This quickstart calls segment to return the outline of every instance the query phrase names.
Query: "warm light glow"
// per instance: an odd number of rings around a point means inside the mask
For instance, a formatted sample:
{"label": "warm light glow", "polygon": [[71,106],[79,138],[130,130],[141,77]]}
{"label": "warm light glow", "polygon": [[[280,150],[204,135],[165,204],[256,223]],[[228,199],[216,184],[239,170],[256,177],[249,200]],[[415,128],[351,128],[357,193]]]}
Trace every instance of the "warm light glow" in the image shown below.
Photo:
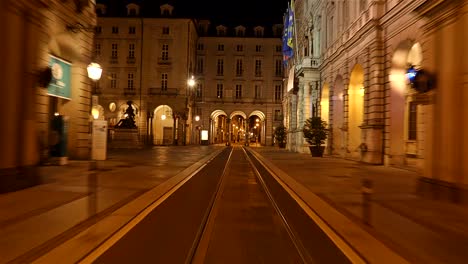
{"label": "warm light glow", "polygon": [[101,78],[102,70],[101,66],[99,64],[95,63],[90,63],[87,68],[88,76],[91,79],[95,81],[99,80]]}
{"label": "warm light glow", "polygon": [[196,117],[195,115],[195,121],[199,121],[200,119],[201,118],[197,115]]}
{"label": "warm light glow", "polygon": [[258,127],[260,125],[258,123],[254,126]]}
{"label": "warm light glow", "polygon": [[359,95],[364,96],[365,92],[365,88],[363,87],[362,86],[359,90]]}
{"label": "warm light glow", "polygon": [[97,120],[99,117],[99,109],[98,109],[95,107],[93,107],[91,111],[91,113],[94,119]]}
{"label": "warm light glow", "polygon": [[59,113],[57,112],[54,113],[55,116],[59,116]]}
{"label": "warm light glow", "polygon": [[201,140],[208,140],[208,130],[202,130],[201,133]]}
{"label": "warm light glow", "polygon": [[194,76],[190,76],[192,77],[187,81],[187,84],[191,87],[193,87],[195,85],[195,81]]}
{"label": "warm light glow", "polygon": [[257,118],[256,121],[257,122],[261,121]]}
{"label": "warm light glow", "polygon": [[166,119],[166,115],[164,114],[161,115],[161,120],[165,120]]}

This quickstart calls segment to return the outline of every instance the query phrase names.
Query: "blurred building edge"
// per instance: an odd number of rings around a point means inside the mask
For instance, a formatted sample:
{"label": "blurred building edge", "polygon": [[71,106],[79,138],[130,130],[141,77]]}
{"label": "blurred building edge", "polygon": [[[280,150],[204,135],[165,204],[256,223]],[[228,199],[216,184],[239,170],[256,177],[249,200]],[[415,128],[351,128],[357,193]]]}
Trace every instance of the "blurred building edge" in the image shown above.
{"label": "blurred building edge", "polygon": [[286,149],[298,152],[309,152],[308,145],[304,139],[301,128],[305,120],[311,116],[319,116],[328,123],[328,137],[326,143],[326,153],[332,156],[360,161],[371,164],[400,167],[420,172],[423,176],[418,184],[420,193],[437,199],[468,203],[468,114],[466,103],[468,96],[468,61],[467,56],[468,0],[415,0],[381,1],[372,0],[342,1],[295,0],[294,4],[295,12],[295,49],[294,58],[288,60],[284,87],[288,87],[283,100],[285,111],[285,124],[289,132]]}
{"label": "blurred building edge", "polygon": [[[55,113],[68,119],[66,127],[67,156],[74,159],[89,159],[88,125],[91,91],[86,69],[91,59],[93,32],[87,31],[70,31],[67,26],[79,24],[92,28],[96,25],[95,1],[89,0],[1,0],[0,5],[0,31],[2,38],[0,45],[0,52],[3,59],[0,75],[2,82],[2,125],[0,131],[0,193],[17,190],[40,183],[38,168],[39,162],[46,162],[47,150],[50,144],[52,121]],[[51,65],[52,57],[62,62],[65,68],[54,72],[54,67],[47,76],[43,76]],[[54,82],[68,92],[62,95],[60,89],[55,92],[51,91],[49,81]]]}

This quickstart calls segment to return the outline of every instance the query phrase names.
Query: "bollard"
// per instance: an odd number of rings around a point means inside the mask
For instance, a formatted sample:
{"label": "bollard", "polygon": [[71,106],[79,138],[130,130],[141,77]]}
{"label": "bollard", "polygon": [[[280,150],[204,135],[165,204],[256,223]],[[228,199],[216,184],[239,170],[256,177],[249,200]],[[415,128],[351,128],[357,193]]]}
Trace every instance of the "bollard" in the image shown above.
{"label": "bollard", "polygon": [[97,180],[98,166],[97,161],[93,160],[91,160],[89,164],[89,171],[90,171],[88,175],[88,216],[94,216],[97,212]]}
{"label": "bollard", "polygon": [[363,220],[365,224],[370,226],[371,224],[371,196],[373,192],[372,188],[373,184],[371,180],[369,179],[363,179],[362,182],[361,193],[362,191],[362,207],[363,209],[362,214]]}

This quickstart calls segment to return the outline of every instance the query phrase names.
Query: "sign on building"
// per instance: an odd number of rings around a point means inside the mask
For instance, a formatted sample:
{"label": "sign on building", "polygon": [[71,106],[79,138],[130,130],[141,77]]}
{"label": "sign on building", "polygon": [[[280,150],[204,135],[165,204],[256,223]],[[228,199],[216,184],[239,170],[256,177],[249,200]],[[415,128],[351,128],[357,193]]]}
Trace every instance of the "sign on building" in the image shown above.
{"label": "sign on building", "polygon": [[59,58],[50,55],[49,67],[51,68],[52,74],[52,78],[49,84],[48,89],[48,95],[54,96],[71,100],[71,63],[65,61]]}

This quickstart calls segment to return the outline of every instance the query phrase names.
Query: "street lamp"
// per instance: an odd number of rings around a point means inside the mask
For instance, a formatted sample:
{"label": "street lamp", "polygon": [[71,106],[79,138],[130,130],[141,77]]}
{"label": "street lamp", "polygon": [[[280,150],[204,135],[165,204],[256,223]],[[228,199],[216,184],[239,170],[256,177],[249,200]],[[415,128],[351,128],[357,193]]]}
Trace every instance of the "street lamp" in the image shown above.
{"label": "street lamp", "polygon": [[87,68],[88,76],[88,77],[94,81],[98,81],[101,77],[102,73],[102,69],[100,65],[97,63],[92,62],[92,63],[89,64]]}
{"label": "street lamp", "polygon": [[[107,137],[107,121],[103,120],[99,120],[100,110],[98,107],[98,99],[96,95],[92,95],[91,110],[91,114],[93,117],[92,125],[92,129],[91,133],[92,137],[91,141],[92,145],[91,156],[92,160],[106,160],[106,153],[107,143],[106,145]],[[101,78],[102,72],[102,67],[97,63],[92,62],[87,66],[88,77],[93,80],[96,87],[97,81]],[[93,167],[97,166],[94,162]]]}
{"label": "street lamp", "polygon": [[189,101],[191,88],[195,86],[196,82],[194,77],[193,75],[187,80],[188,90],[186,93],[185,108],[185,120],[183,130],[183,145],[186,145],[187,131],[187,122],[189,114]]}

